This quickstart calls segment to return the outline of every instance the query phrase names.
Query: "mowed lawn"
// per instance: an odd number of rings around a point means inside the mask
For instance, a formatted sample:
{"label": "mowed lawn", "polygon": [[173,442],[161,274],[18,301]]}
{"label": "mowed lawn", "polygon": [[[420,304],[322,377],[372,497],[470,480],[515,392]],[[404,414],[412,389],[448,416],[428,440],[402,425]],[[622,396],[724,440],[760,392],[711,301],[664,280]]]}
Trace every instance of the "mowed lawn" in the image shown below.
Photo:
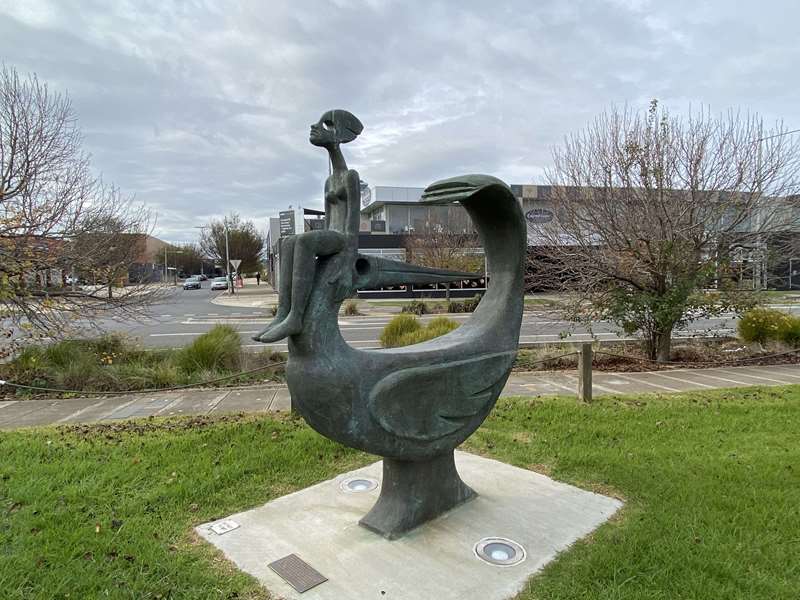
{"label": "mowed lawn", "polygon": [[[519,598],[698,599],[794,599],[800,597],[800,387],[740,389],[678,395],[605,398],[585,407],[568,398],[503,398],[484,426],[468,442],[465,449],[548,474],[557,479],[622,498],[626,505],[616,518],[574,546],[533,579]],[[193,526],[261,503],[375,459],[325,440],[296,418],[232,417],[220,419],[149,420],[126,425],[43,429],[0,434],[0,589],[5,599],[68,598],[268,598],[255,581],[232,567],[191,532]]]}

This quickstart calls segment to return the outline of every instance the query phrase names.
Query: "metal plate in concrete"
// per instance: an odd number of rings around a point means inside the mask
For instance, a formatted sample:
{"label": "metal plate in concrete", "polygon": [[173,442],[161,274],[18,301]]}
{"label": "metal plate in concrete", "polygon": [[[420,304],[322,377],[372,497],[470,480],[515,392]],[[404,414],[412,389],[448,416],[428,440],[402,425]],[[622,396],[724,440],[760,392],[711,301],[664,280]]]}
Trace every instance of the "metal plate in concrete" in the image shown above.
{"label": "metal plate in concrete", "polygon": [[[342,492],[340,482],[348,477],[365,476],[381,479],[381,466],[379,462],[275,500],[257,508],[227,517],[241,524],[239,528],[219,536],[210,530],[211,523],[199,526],[196,532],[220,549],[237,567],[259,579],[275,597],[301,600],[354,600],[384,598],[454,600],[505,600],[514,597],[524,586],[526,581],[560,553],[610,518],[622,505],[621,501],[569,486],[536,473],[459,451],[455,460],[463,480],[479,493],[478,497],[395,541],[388,541],[357,524],[378,497],[378,489],[359,494]],[[300,595],[267,565],[289,554],[296,554],[327,577],[328,581]],[[474,553],[475,544],[486,537],[504,537],[523,545],[527,558],[515,566],[498,567],[481,561]]]}
{"label": "metal plate in concrete", "polygon": [[301,594],[327,581],[328,579],[295,554],[291,554],[267,565],[271,569]]}

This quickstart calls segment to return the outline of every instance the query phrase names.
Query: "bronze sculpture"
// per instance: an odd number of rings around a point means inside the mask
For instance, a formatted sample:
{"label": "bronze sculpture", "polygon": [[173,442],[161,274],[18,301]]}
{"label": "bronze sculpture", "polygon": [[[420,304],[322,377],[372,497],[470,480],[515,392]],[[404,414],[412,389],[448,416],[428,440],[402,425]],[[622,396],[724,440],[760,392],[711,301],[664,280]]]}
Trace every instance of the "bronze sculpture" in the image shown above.
{"label": "bronze sculpture", "polygon": [[361,122],[345,110],[328,111],[311,129],[310,143],[327,148],[333,169],[325,185],[326,231],[300,234],[282,244],[279,310],[273,323],[253,338],[268,344],[288,335],[289,355],[287,378],[294,407],[316,431],[346,445],[383,456],[383,478],[379,501],[359,523],[391,540],[475,496],[456,471],[453,451],[482,423],[494,405],[508,377],[517,351],[523,303],[523,269],[526,246],[526,228],[521,209],[506,183],[487,175],[470,175],[438,181],[426,189],[421,202],[437,204],[460,202],[470,215],[481,238],[492,275],[492,284],[471,318],[455,331],[427,342],[399,348],[376,350],[355,350],[344,341],[338,327],[339,305],[359,289],[401,284],[456,281],[474,274],[426,268],[358,254],[359,182],[358,172],[348,169],[338,146],[353,140],[361,132]]}

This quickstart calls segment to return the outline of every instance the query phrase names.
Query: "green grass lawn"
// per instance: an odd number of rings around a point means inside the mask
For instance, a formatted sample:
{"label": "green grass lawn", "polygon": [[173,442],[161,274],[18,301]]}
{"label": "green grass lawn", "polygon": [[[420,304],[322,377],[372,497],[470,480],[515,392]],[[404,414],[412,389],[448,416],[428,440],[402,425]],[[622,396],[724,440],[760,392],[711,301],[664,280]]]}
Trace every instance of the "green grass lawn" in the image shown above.
{"label": "green grass lawn", "polygon": [[[465,449],[552,475],[552,477],[624,499],[627,504],[614,520],[571,548],[533,580],[519,598],[689,599],[795,599],[800,588],[800,387],[716,391],[679,395],[605,398],[587,407],[565,398],[504,398]],[[8,599],[95,598],[267,598],[254,580],[238,572],[191,532],[193,526],[259,504],[370,461],[374,458],[329,442],[294,418],[233,417],[141,421],[131,425],[81,426],[3,433],[0,441],[0,588]]]}

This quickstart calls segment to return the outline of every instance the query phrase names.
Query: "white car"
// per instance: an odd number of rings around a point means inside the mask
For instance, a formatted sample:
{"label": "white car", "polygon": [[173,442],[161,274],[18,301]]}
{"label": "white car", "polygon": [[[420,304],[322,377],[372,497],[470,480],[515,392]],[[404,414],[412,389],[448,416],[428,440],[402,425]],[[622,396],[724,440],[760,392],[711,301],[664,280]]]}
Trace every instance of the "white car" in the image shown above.
{"label": "white car", "polygon": [[217,277],[212,280],[211,286],[211,290],[224,290],[228,289],[228,281],[226,277]]}

